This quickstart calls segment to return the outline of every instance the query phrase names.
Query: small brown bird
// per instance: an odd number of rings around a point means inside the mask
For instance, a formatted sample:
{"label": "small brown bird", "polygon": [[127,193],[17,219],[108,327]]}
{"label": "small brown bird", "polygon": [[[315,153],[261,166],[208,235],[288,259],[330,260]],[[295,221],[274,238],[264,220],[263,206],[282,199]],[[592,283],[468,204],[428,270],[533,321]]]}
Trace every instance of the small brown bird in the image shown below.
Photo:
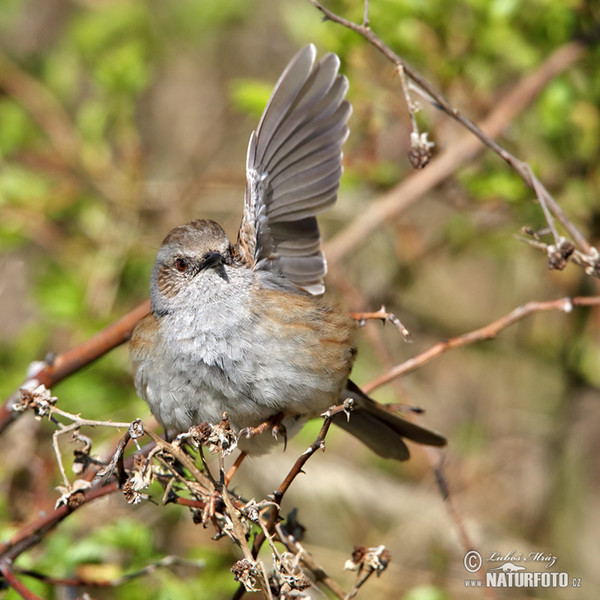
{"label": "small brown bird", "polygon": [[[256,131],[251,134],[247,157],[244,211],[236,245],[231,243],[222,228],[212,220],[199,220],[174,228],[163,241],[152,272],[150,285],[151,311],[136,327],[129,345],[137,390],[170,437],[203,422],[218,423],[225,411],[235,432],[251,429],[277,416],[289,437],[308,420],[351,397],[355,404],[348,421],[343,413],[334,420],[381,456],[403,460],[410,456],[403,438],[438,447],[446,443],[442,436],[403,419],[363,394],[348,378],[354,361],[356,323],[337,307],[320,299],[326,267],[316,215],[335,203],[341,175],[341,147],[348,134],[347,121],[352,109],[345,97],[348,85],[346,78],[338,74],[339,59],[332,53],[315,62],[316,50],[312,45],[303,48],[289,63],[277,83]],[[248,438],[240,436],[239,447],[250,454],[264,454],[276,441],[269,431]]]}

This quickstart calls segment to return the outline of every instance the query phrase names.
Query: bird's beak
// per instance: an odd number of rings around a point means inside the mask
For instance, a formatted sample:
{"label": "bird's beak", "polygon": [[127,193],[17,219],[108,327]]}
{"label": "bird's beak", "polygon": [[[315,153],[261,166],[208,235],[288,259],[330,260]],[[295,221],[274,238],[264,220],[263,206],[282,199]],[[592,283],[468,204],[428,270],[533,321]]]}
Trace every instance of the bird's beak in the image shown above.
{"label": "bird's beak", "polygon": [[221,253],[217,252],[207,252],[204,256],[200,265],[200,270],[202,270],[213,267],[217,266],[222,265],[224,261]]}

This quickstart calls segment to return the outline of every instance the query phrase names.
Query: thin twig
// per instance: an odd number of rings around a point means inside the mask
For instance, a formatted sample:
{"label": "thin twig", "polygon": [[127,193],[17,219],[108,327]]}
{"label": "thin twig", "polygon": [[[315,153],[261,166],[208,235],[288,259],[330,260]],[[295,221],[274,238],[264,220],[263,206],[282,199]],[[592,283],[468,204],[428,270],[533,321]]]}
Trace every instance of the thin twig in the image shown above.
{"label": "thin twig", "polygon": [[[102,421],[83,419],[77,415],[71,414],[56,407],[51,407],[49,411],[49,418],[56,414],[73,421],[70,425],[64,425],[58,422],[58,428],[53,434],[52,439],[52,443],[60,473],[63,479],[63,483],[68,490],[72,487],[66,474],[58,441],[59,437],[65,434],[78,431],[82,427],[88,426],[95,427],[112,427],[120,429],[126,428],[129,429],[131,423],[123,423],[107,421]],[[128,438],[131,436],[127,433]]]}
{"label": "thin twig", "polygon": [[113,493],[119,489],[117,482],[112,482],[102,487],[94,488],[81,493],[77,503],[64,504],[53,510],[47,511],[44,516],[24,527],[16,533],[8,540],[0,543],[0,561],[7,560],[13,560],[25,551],[39,543],[49,531],[55,527],[65,518],[70,514],[82,506],[100,497]]}
{"label": "thin twig", "polygon": [[600,296],[593,297],[569,297],[540,302],[532,301],[520,306],[504,316],[480,328],[453,338],[439,342],[424,352],[398,365],[379,377],[362,386],[365,393],[369,393],[393,380],[416,370],[447,351],[494,338],[503,330],[517,322],[535,313],[553,311],[571,312],[574,306],[600,306]]}
{"label": "thin twig", "polygon": [[334,417],[339,414],[348,410],[344,405],[338,405],[330,408],[327,412],[323,414],[324,420],[320,431],[314,442],[301,454],[284,480],[274,494],[275,503],[280,504],[283,497],[296,477],[303,472],[303,467],[313,454],[319,449],[324,450],[325,446],[325,439]]}
{"label": "thin twig", "polygon": [[104,580],[89,579],[81,577],[67,577],[63,578],[51,576],[28,569],[16,568],[13,570],[22,575],[34,578],[49,584],[76,587],[117,587],[132,580],[149,574],[160,568],[169,568],[175,566],[181,566],[201,569],[205,569],[205,562],[184,559],[173,555],[168,555],[135,571],[114,579]]}
{"label": "thin twig", "polygon": [[405,340],[408,341],[411,336],[410,331],[406,328],[395,314],[387,312],[384,305],[377,311],[369,312],[350,312],[350,317],[358,322],[361,327],[365,324],[367,320],[380,320],[384,323],[388,322],[393,324],[399,331]]}
{"label": "thin twig", "polygon": [[[501,129],[494,130],[486,126],[493,116],[505,113],[517,114],[523,105],[523,99],[512,107],[507,98],[514,100],[514,89],[505,100],[500,100],[490,118],[480,127],[453,107],[443,95],[418,72],[390,49],[369,27],[349,21],[328,9],[316,0],[309,0],[327,19],[359,34],[376,48],[429,97],[433,99],[434,105],[471,132],[478,140],[495,152],[518,173],[526,185],[535,191],[540,201],[561,223],[576,244],[586,253],[591,252],[591,246],[575,225],[569,219],[526,163],[519,160],[493,139],[511,119],[504,119]],[[398,211],[397,207],[384,205],[381,200],[333,239],[327,251],[328,260],[332,263],[336,262],[359,243],[369,238],[369,233],[386,222],[390,212]],[[527,98],[533,98],[545,83],[579,59],[586,49],[583,43],[577,41],[564,45],[552,54],[535,73],[524,78],[516,88]],[[452,152],[446,159],[446,169],[438,168],[440,172],[434,177],[422,175],[418,181],[431,186],[439,182],[458,166],[466,153],[459,150],[460,141],[445,153]],[[468,155],[472,159],[472,153],[478,150],[478,146],[468,142]],[[411,200],[404,200],[400,206],[405,206]],[[421,171],[419,175],[430,171],[431,166],[425,171]],[[535,90],[529,89],[535,83]],[[440,163],[440,156],[435,163]]]}
{"label": "thin twig", "polygon": [[313,556],[291,535],[287,535],[279,522],[275,527],[279,540],[283,543],[287,550],[298,556],[300,560],[311,573],[317,583],[321,583],[331,591],[338,599],[343,600],[345,593],[336,581],[329,576],[321,565],[317,563]]}
{"label": "thin twig", "polygon": [[364,0],[362,26],[366,28],[368,28],[370,23],[369,14],[369,0]]}
{"label": "thin twig", "polygon": [[401,87],[404,95],[406,104],[411,120],[412,127],[412,131],[418,134],[418,125],[416,120],[415,111],[415,107],[411,99],[409,90],[409,86],[403,65],[399,64],[396,68],[396,72],[397,72],[401,83]]}
{"label": "thin twig", "polygon": [[148,434],[155,442],[160,449],[164,450],[178,460],[190,473],[192,477],[202,488],[202,494],[209,496],[215,492],[215,486],[208,476],[198,469],[187,453],[183,451],[179,445],[168,442],[149,430]]}
{"label": "thin twig", "polygon": [[[466,555],[470,551],[475,549],[475,545],[467,532],[464,521],[460,512],[453,499],[445,472],[445,454],[438,449],[431,447],[424,447],[424,451],[428,457],[434,472],[439,491],[446,510],[456,529],[459,535],[460,542]],[[496,599],[496,594],[494,588],[490,587],[484,587],[483,593],[491,600]],[[483,562],[478,574],[483,580]]]}
{"label": "thin twig", "polygon": [[373,574],[376,571],[372,570],[367,570],[362,574],[354,584],[351,590],[345,595],[344,600],[351,600],[356,597],[360,589],[367,581]]}
{"label": "thin twig", "polygon": [[[279,509],[282,499],[296,477],[303,472],[303,467],[313,454],[320,449],[324,449],[324,441],[335,415],[349,410],[343,405],[330,408],[323,416],[325,420],[317,437],[310,447],[300,455],[279,487],[273,494],[273,498],[275,503],[268,522],[267,529],[269,533],[273,532],[278,521],[280,513]],[[253,544],[252,553],[253,557],[257,557],[261,547],[266,538],[265,533],[263,532],[256,536]]]}

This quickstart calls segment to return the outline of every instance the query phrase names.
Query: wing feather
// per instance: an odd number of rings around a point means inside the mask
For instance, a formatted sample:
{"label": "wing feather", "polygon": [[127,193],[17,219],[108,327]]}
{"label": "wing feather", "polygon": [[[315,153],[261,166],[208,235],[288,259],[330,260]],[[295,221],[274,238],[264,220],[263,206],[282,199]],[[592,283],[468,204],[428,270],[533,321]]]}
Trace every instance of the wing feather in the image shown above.
{"label": "wing feather", "polygon": [[342,146],[348,135],[347,121],[351,113],[351,105],[344,99],[349,85],[346,78],[338,74],[339,60],[335,54],[328,54],[316,63],[316,48],[310,44],[298,52],[285,69],[277,83],[257,128],[251,135],[247,155],[246,174],[247,180],[243,217],[238,236],[238,255],[254,269],[278,272],[298,287],[315,295],[324,292],[323,278],[326,272],[326,262],[321,249],[321,241],[316,215],[335,203],[342,170]]}

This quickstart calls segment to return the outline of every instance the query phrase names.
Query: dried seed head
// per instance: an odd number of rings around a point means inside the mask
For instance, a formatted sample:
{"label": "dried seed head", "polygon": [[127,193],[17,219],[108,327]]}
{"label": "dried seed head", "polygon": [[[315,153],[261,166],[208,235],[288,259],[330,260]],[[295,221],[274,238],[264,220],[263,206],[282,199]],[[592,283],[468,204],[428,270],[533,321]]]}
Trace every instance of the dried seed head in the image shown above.
{"label": "dried seed head", "polygon": [[223,417],[219,424],[212,427],[211,433],[208,439],[209,451],[212,453],[222,452],[224,456],[229,455],[237,446],[237,437],[234,431],[231,427],[227,413],[223,413]]}
{"label": "dried seed head", "polygon": [[432,150],[435,144],[427,139],[427,132],[419,134],[417,132],[413,131],[410,138],[410,149],[408,153],[408,157],[414,169],[423,169],[430,161],[433,154]]}
{"label": "dried seed head", "polygon": [[239,560],[232,566],[231,570],[234,575],[236,581],[240,581],[248,592],[255,592],[260,591],[260,588],[255,587],[259,578],[259,571],[257,563],[244,558]]}
{"label": "dried seed head", "polygon": [[200,446],[205,445],[208,441],[212,433],[213,427],[209,422],[203,422],[198,425],[190,428],[189,433],[193,442],[196,446]]}
{"label": "dried seed head", "polygon": [[32,380],[19,389],[20,398],[13,404],[12,409],[17,412],[22,412],[28,409],[33,409],[36,419],[40,419],[45,416],[49,415],[51,407],[55,406],[57,402],[57,398],[51,395],[50,390],[42,384],[38,385],[36,381]]}
{"label": "dried seed head", "polygon": [[547,248],[548,259],[547,264],[549,270],[563,270],[566,266],[575,249],[575,245],[571,241],[561,237],[558,246],[550,245]]}

